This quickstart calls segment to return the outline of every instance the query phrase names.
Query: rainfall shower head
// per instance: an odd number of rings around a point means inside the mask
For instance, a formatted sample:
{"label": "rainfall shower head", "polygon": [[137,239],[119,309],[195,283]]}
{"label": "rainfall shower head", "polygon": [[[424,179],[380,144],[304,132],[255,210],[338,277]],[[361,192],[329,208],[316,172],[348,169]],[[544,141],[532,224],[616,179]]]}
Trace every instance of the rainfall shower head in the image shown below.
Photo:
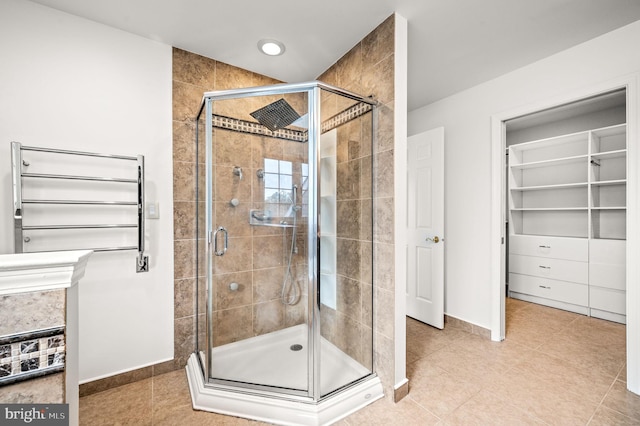
{"label": "rainfall shower head", "polygon": [[282,99],[267,105],[249,114],[253,117],[261,124],[273,131],[284,128],[291,124],[300,118],[300,115],[283,99]]}

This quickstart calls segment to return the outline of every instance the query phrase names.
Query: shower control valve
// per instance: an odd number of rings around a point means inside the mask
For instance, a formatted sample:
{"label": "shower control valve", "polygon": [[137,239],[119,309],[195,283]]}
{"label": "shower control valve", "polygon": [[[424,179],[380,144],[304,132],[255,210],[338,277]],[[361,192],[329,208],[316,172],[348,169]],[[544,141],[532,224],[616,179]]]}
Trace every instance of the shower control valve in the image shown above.
{"label": "shower control valve", "polygon": [[242,168],[237,166],[236,165],[233,169],[233,174],[239,177],[239,180],[242,180],[243,176]]}

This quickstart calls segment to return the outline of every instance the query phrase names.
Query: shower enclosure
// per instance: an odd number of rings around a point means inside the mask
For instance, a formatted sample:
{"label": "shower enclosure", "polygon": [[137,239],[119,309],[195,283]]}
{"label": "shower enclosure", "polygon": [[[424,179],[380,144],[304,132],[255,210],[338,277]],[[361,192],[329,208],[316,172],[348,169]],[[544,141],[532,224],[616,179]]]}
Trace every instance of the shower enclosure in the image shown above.
{"label": "shower enclosure", "polygon": [[382,397],[382,386],[374,371],[373,312],[373,247],[372,146],[375,124],[375,101],[316,81],[298,84],[285,84],[205,93],[196,126],[197,184],[197,333],[195,353],[189,359],[187,370],[194,408],[284,424],[329,424]]}

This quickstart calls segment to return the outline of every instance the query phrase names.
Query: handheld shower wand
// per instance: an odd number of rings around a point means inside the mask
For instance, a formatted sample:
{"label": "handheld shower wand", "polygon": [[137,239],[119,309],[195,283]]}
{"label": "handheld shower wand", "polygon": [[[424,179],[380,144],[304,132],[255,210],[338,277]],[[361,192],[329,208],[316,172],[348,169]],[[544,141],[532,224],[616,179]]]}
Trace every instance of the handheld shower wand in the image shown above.
{"label": "handheld shower wand", "polygon": [[[297,204],[297,192],[298,186],[294,184],[292,187],[292,204],[290,211],[293,217],[293,224],[291,236],[291,243],[287,266],[282,285],[281,296],[282,303],[289,305],[295,305],[300,300],[301,292],[298,284],[292,275],[291,270],[293,254],[298,252],[296,243],[297,227],[297,212],[301,209]],[[290,283],[290,288],[293,292],[293,296],[288,296],[287,286],[288,280]],[[286,237],[286,232],[283,233],[283,238]]]}

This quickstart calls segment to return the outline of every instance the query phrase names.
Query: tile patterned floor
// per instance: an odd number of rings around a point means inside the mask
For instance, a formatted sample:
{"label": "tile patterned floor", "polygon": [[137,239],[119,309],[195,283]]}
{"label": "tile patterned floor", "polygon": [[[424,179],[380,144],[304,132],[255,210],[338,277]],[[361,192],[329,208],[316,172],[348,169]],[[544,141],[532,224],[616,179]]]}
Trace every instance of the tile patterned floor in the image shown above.
{"label": "tile patterned floor", "polygon": [[[410,380],[410,394],[396,405],[385,398],[337,423],[341,426],[368,425],[640,425],[640,397],[626,391],[625,356],[625,326],[511,299],[507,299],[507,340],[501,343],[492,342],[457,329],[436,330],[412,319],[407,319],[407,373]],[[259,425],[263,423],[192,410],[185,373],[181,370],[81,398],[80,403],[80,425]]]}

